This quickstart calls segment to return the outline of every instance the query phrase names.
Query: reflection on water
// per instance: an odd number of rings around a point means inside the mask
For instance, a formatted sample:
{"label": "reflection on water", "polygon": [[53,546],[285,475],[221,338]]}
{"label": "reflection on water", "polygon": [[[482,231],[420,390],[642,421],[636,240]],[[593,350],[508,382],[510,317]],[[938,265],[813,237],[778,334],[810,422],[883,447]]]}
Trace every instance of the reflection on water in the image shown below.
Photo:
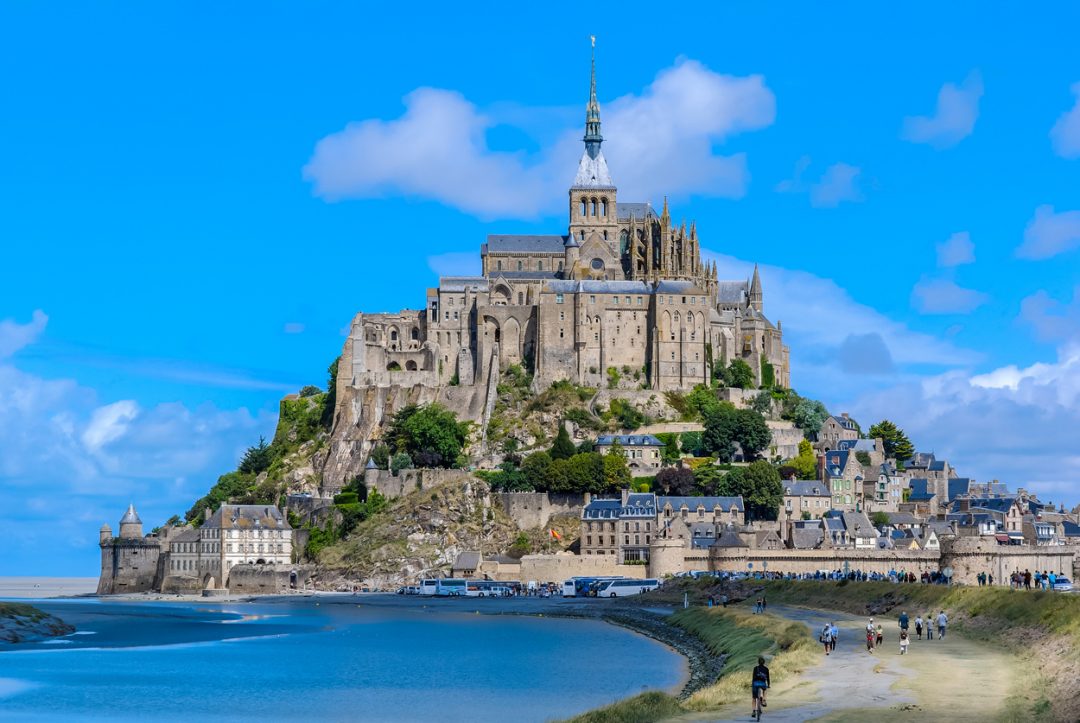
{"label": "reflection on water", "polygon": [[564,717],[651,688],[668,688],[679,683],[681,658],[655,642],[596,621],[485,615],[347,604],[314,605],[309,601],[221,605],[83,600],[41,602],[39,606],[73,623],[80,631],[57,641],[10,646],[0,653],[0,715],[22,719],[63,720],[295,719],[427,721],[521,720],[540,721]]}

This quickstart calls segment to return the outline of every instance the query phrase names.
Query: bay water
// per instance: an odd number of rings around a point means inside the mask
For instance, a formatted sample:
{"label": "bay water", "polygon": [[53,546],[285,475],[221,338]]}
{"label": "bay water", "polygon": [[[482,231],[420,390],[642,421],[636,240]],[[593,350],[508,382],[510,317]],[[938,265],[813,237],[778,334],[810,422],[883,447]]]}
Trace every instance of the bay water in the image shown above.
{"label": "bay water", "polygon": [[685,662],[680,655],[652,640],[597,620],[511,615],[490,615],[438,602],[403,601],[392,596],[345,596],[339,599],[303,598],[247,603],[113,601],[96,599],[36,601],[34,605],[75,625],[78,632],[64,638],[0,647],[0,717],[21,720],[270,720],[303,719],[375,721],[543,721],[567,717],[650,689],[674,689],[682,681]]}

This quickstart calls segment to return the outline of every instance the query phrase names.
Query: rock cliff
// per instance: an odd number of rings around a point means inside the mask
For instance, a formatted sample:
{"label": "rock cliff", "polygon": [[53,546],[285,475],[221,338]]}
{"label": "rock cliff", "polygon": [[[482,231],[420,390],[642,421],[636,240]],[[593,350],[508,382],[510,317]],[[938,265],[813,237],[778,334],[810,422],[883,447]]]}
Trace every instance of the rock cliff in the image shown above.
{"label": "rock cliff", "polygon": [[0,603],[0,642],[13,643],[24,642],[70,634],[75,631],[74,627],[55,617],[29,605],[18,603]]}

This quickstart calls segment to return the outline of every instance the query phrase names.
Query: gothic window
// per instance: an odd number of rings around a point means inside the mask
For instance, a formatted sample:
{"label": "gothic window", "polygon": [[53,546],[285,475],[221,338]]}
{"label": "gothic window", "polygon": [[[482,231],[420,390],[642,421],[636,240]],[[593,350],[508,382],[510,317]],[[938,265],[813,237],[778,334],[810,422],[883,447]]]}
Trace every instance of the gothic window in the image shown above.
{"label": "gothic window", "polygon": [[523,268],[523,263],[520,259],[517,262],[517,270],[522,272]]}
{"label": "gothic window", "polygon": [[503,269],[502,262],[503,261],[499,260],[497,262],[497,270],[500,271]]}
{"label": "gothic window", "polygon": [[391,341],[396,341],[398,338],[398,333],[395,328],[395,330],[391,330],[390,337]]}
{"label": "gothic window", "polygon": [[544,270],[543,269],[543,262],[544,261],[540,260],[537,263],[537,269],[540,271]]}
{"label": "gothic window", "polygon": [[524,302],[524,293],[519,291],[518,294],[518,304],[523,306]]}
{"label": "gothic window", "polygon": [[624,230],[620,232],[620,254],[625,253],[628,248],[628,232]]}
{"label": "gothic window", "polygon": [[564,262],[560,261],[558,263],[558,271],[560,271],[560,273],[563,269],[563,263]]}
{"label": "gothic window", "polygon": [[605,265],[603,260],[599,258],[593,258],[590,264],[592,269],[599,271],[603,270]]}
{"label": "gothic window", "polygon": [[678,311],[675,311],[673,319],[676,324],[680,322],[680,315]]}
{"label": "gothic window", "polygon": [[411,338],[414,340],[419,340],[419,330],[417,327],[413,327],[411,331]]}

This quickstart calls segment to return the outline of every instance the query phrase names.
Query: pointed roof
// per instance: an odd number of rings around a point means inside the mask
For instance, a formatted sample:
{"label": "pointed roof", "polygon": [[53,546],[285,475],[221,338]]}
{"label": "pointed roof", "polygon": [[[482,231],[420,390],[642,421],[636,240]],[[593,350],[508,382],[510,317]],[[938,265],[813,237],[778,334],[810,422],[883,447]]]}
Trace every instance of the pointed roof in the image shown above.
{"label": "pointed roof", "polygon": [[750,286],[750,294],[761,294],[761,283],[759,273],[758,265],[755,264],[752,280]]}
{"label": "pointed roof", "polygon": [[128,509],[120,520],[120,525],[132,523],[142,524],[133,504],[129,504]]}

